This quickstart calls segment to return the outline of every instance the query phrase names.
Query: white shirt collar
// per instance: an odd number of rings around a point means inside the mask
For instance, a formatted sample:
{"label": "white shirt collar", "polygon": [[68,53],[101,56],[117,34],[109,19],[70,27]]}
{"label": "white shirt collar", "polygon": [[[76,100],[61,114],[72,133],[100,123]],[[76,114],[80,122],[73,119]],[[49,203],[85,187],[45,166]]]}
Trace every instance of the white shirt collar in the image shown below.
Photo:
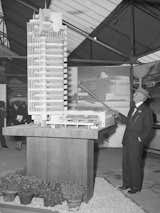
{"label": "white shirt collar", "polygon": [[136,107],[138,107],[142,104],[143,104],[142,100],[141,102],[136,103]]}

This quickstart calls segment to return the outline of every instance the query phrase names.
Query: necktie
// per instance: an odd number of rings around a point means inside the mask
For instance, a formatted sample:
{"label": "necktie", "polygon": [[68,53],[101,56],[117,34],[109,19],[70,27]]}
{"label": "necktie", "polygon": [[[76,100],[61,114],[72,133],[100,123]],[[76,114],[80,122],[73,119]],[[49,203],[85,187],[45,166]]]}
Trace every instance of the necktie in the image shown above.
{"label": "necktie", "polygon": [[135,105],[133,112],[132,113],[132,117],[134,115],[137,109],[137,107]]}

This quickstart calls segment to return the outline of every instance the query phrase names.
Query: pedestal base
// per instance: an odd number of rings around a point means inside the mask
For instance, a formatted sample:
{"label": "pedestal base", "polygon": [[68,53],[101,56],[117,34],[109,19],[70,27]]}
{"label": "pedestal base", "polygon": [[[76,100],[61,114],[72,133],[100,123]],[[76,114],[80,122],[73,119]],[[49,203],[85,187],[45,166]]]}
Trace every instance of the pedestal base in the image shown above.
{"label": "pedestal base", "polygon": [[94,167],[93,169],[94,162],[94,140],[98,140],[98,130],[85,129],[77,128],[47,128],[37,127],[33,125],[19,125],[8,127],[3,129],[3,133],[6,135],[23,136],[27,136],[27,174],[36,176],[48,181],[49,180],[54,180],[58,182],[65,181],[71,181],[79,183],[84,185],[88,189],[84,198],[86,202],[93,196],[94,182]]}
{"label": "pedestal base", "polygon": [[61,138],[51,138],[31,137],[27,137],[27,174],[36,176],[48,181],[53,180],[59,182],[67,181],[76,182],[86,186],[87,190],[85,197],[85,200],[88,201],[92,197],[93,193],[93,183],[94,179],[93,175],[94,141],[92,140],[83,139]]}

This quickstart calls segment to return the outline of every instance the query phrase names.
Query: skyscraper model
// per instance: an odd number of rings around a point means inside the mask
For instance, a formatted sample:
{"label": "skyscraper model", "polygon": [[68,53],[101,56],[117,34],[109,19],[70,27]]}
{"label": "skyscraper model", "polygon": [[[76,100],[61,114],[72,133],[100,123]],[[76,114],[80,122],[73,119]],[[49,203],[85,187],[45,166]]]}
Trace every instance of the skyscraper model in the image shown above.
{"label": "skyscraper model", "polygon": [[[27,23],[27,58],[28,80],[28,113],[31,114],[35,124],[45,125],[49,125],[52,127],[68,127],[73,126],[80,127],[95,128],[104,127],[105,125],[106,116],[105,111],[98,112],[96,111],[90,111],[68,110],[69,106],[68,98],[70,95],[72,86],[71,79],[71,75],[69,73],[69,69],[67,69],[67,27],[62,24],[62,14],[53,12],[49,9],[44,8],[39,10],[39,14],[34,14],[32,19]],[[78,75],[75,72],[74,70],[74,75]]]}
{"label": "skyscraper model", "polygon": [[67,110],[67,62],[66,64],[67,56],[67,30],[66,26],[62,25],[62,14],[53,12],[47,8],[39,10],[39,14],[34,14],[32,19],[27,23],[27,57],[28,79],[28,112],[32,117],[33,120],[42,123],[40,122],[46,121],[48,116],[57,110]]}

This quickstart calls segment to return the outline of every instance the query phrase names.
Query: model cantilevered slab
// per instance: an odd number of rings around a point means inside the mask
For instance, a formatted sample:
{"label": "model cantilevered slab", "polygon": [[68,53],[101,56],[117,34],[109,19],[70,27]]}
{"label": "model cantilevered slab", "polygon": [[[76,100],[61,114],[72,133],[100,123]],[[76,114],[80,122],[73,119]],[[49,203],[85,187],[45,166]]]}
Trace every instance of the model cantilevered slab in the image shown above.
{"label": "model cantilevered slab", "polygon": [[39,127],[32,125],[19,125],[15,126],[11,126],[3,128],[3,134],[13,136],[27,136],[27,174],[36,176],[46,180],[69,181],[78,182],[82,184],[87,187],[87,190],[85,199],[86,201],[90,199],[93,193],[94,179],[94,141],[98,139],[98,130],[85,129],[81,128],[53,128]]}

